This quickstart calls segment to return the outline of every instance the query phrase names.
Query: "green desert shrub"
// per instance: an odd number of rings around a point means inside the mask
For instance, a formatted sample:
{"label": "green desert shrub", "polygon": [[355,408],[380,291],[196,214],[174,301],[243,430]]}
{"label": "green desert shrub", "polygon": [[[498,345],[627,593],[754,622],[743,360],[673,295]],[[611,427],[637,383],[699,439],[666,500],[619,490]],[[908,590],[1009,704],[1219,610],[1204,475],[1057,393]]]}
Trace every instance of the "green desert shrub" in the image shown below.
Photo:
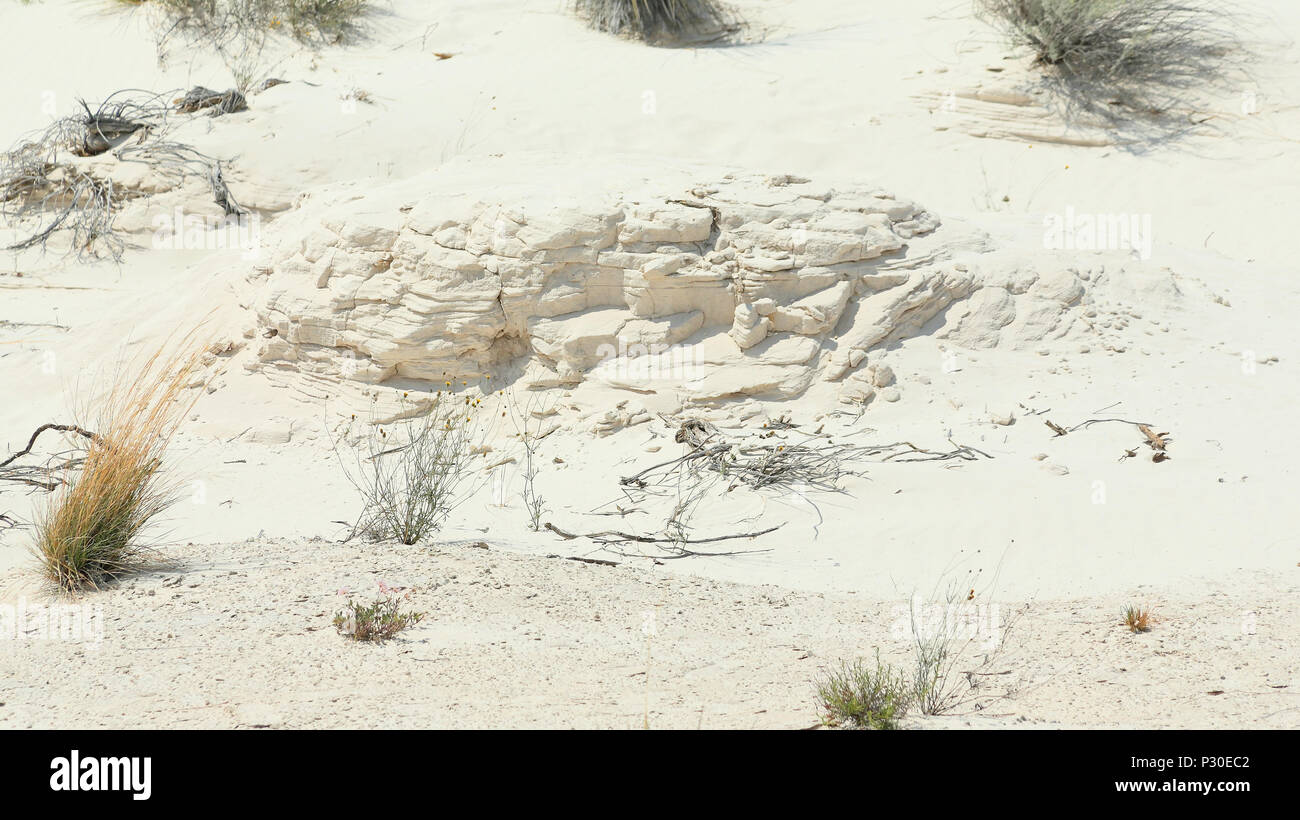
{"label": "green desert shrub", "polygon": [[851,664],[843,663],[836,669],[830,670],[817,684],[817,699],[822,711],[824,724],[831,726],[874,729],[896,729],[909,710],[911,693],[902,673],[881,661],[877,652],[873,667],[860,660]]}
{"label": "green desert shrub", "polygon": [[410,590],[400,596],[391,588],[380,581],[381,597],[369,604],[350,599],[345,608],[334,615],[333,624],[339,633],[353,640],[361,642],[378,642],[390,639],[399,632],[419,622],[425,616],[421,612],[402,612],[400,608],[403,600],[410,600]]}

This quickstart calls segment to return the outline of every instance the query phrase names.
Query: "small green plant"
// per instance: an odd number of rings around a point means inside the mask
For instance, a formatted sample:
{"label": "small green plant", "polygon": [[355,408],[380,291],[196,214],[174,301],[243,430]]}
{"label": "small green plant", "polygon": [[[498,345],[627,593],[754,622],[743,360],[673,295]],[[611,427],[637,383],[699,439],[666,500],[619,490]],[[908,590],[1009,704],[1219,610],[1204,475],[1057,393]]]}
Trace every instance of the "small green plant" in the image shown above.
{"label": "small green plant", "polygon": [[963,605],[962,584],[952,580],[944,592],[942,608],[945,617],[927,624],[914,599],[910,614],[915,653],[915,665],[911,683],[913,697],[922,714],[935,715],[950,711],[958,705],[965,693],[955,672],[956,662],[973,640],[974,635],[966,635],[964,642],[951,627],[951,615],[960,611]]}
{"label": "small green plant", "polygon": [[1132,633],[1137,633],[1149,631],[1151,624],[1152,614],[1149,608],[1131,604],[1124,610],[1123,623]]}
{"label": "small green plant", "polygon": [[[345,608],[334,615],[333,624],[339,633],[355,641],[374,642],[388,640],[401,631],[419,622],[424,617],[424,613],[399,611],[402,601],[410,601],[411,591],[398,595],[399,590],[379,581],[381,597],[373,602],[366,605],[350,598]],[[347,590],[339,590],[343,594],[347,594]]]}
{"label": "small green plant", "polygon": [[882,662],[877,651],[874,668],[859,660],[852,664],[842,663],[838,669],[829,671],[817,685],[817,698],[823,714],[823,724],[830,726],[875,729],[898,729],[910,706],[911,694],[903,674],[893,667]]}

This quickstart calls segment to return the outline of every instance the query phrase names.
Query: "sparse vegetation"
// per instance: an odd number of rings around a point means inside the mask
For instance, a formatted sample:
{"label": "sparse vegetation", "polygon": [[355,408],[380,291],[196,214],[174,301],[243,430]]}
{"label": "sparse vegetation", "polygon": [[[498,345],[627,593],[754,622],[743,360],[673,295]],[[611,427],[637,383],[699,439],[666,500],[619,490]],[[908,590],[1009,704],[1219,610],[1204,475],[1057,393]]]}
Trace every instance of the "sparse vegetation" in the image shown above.
{"label": "sparse vegetation", "polygon": [[739,28],[737,18],[722,4],[713,0],[575,0],[575,8],[578,14],[597,30],[635,38],[653,44],[663,45],[721,39]]}
{"label": "sparse vegetation", "polygon": [[664,527],[664,534],[673,550],[679,554],[688,554],[687,544],[691,543],[692,522],[700,503],[714,483],[702,481],[692,484],[684,482],[679,477],[676,499]]}
{"label": "sparse vegetation", "polygon": [[188,336],[181,353],[165,358],[160,350],[144,363],[133,378],[118,380],[94,410],[98,434],[91,439],[80,472],[51,497],[46,507],[37,513],[34,523],[36,552],[47,579],[65,591],[97,587],[146,564],[154,551],[144,538],[147,527],[178,499],[178,484],[163,477],[163,460],[168,444],[200,391],[184,396],[199,366],[200,351],[188,347]]}
{"label": "sparse vegetation", "polygon": [[924,635],[916,631],[914,625],[915,639],[915,666],[911,683],[913,695],[918,706],[923,714],[931,715],[942,714],[951,710],[963,693],[960,688],[952,686],[956,656],[952,649],[953,642],[950,636],[943,634]]}
{"label": "sparse vegetation", "polygon": [[[165,95],[123,90],[109,96],[93,110],[83,101],[83,113],[59,118],[38,134],[18,142],[12,149],[0,155],[0,218],[20,235],[5,250],[44,249],[56,232],[70,235],[70,252],[81,258],[98,256],[101,251],[118,260],[127,245],[113,226],[121,206],[136,194],[114,185],[111,162],[137,162],[149,165],[167,182],[177,186],[193,174],[207,179],[215,202],[229,216],[244,213],[225,185],[220,162],[184,144],[167,140],[171,107]],[[111,158],[93,159],[112,151]]]}
{"label": "sparse vegetation", "polygon": [[873,668],[859,660],[852,664],[842,663],[838,669],[830,670],[817,685],[817,697],[823,716],[823,724],[830,726],[875,729],[897,729],[909,710],[911,695],[903,674],[893,667],[882,662],[877,651]]}
{"label": "sparse vegetation", "polygon": [[[363,511],[353,527],[352,536],[361,535],[373,541],[395,539],[406,545],[418,543],[437,531],[457,504],[464,500],[472,450],[478,435],[474,417],[480,412],[481,400],[467,396],[462,401],[450,393],[436,393],[427,411],[420,414],[404,400],[394,423],[368,423],[360,436],[363,442],[352,469],[343,463],[345,475],[363,497]],[[334,450],[343,464],[337,443]]]}
{"label": "sparse vegetation", "polygon": [[356,33],[359,19],[367,10],[368,0],[146,0],[140,3],[128,3],[162,9],[174,27],[198,32],[206,36],[228,38],[233,32],[248,35],[274,31],[283,32],[303,41],[317,39],[329,43],[337,43]]}
{"label": "sparse vegetation", "polygon": [[508,400],[508,413],[524,452],[522,500],[529,516],[529,528],[536,533],[541,527],[541,519],[546,510],[546,503],[536,486],[536,479],[540,471],[538,452],[540,440],[544,435],[539,426],[540,421],[547,415],[544,410],[535,410],[531,396],[526,406],[521,408],[512,393]]}
{"label": "sparse vegetation", "polygon": [[877,445],[851,442],[853,436],[875,432],[870,427],[841,436],[834,444],[820,429],[803,433],[795,429],[801,426],[783,417],[764,423],[762,430],[739,434],[723,431],[700,419],[673,420],[660,416],[670,429],[675,425],[674,442],[686,445],[684,454],[620,478],[617,483],[629,507],[615,501],[602,506],[615,506],[614,513],[624,515],[651,499],[673,499],[663,538],[611,530],[582,534],[566,532],[549,523],[545,526],[563,537],[588,537],[606,545],[607,549],[629,557],[648,557],[642,553],[630,553],[608,546],[625,542],[671,544],[666,557],[677,558],[702,555],[734,555],[740,552],[706,553],[685,549],[685,545],[755,537],[775,531],[781,524],[761,530],[706,538],[690,538],[690,520],[697,506],[712,488],[725,484],[727,494],[740,486],[798,495],[810,490],[839,492],[842,477],[861,474],[854,462],[975,460],[993,457],[977,448],[954,444],[955,450],[944,452],[925,450],[907,441]]}
{"label": "sparse vegetation", "polygon": [[408,590],[403,594],[398,596],[397,591],[379,582],[381,597],[369,604],[363,604],[355,600],[349,600],[345,608],[334,615],[333,623],[338,632],[353,640],[361,642],[377,642],[390,639],[399,632],[419,622],[424,617],[424,613],[400,611],[402,601],[409,601],[412,593]]}
{"label": "sparse vegetation", "polygon": [[938,617],[927,619],[916,609],[920,599],[915,598],[909,614],[915,654],[915,665],[910,687],[917,707],[925,715],[939,715],[954,712],[970,702],[992,697],[977,691],[985,675],[1002,673],[991,671],[1006,647],[1007,637],[1024,610],[1013,611],[1003,623],[1001,609],[991,603],[983,612],[976,603],[976,574],[949,583],[941,597],[942,604],[936,604]]}
{"label": "sparse vegetation", "polygon": [[237,90],[246,96],[265,78],[266,70],[262,56],[269,39],[280,34],[306,44],[338,44],[360,37],[364,17],[369,9],[369,0],[146,0],[125,3],[150,15],[158,33],[158,61],[165,64],[172,38],[179,36],[187,52],[198,49],[217,54],[230,71]]}
{"label": "sparse vegetation", "polygon": [[918,609],[920,598],[914,597],[909,611],[915,664],[910,675],[880,661],[878,651],[874,669],[859,662],[844,664],[817,684],[818,699],[822,708],[824,724],[834,726],[850,725],[871,728],[894,728],[912,707],[927,715],[949,714],[973,703],[978,710],[994,700],[1013,696],[1019,685],[1010,681],[999,695],[979,691],[986,676],[1005,676],[1011,671],[992,669],[1003,651],[1009,631],[1025,610],[1014,612],[1004,624],[996,607],[981,614],[973,603],[977,590],[966,586],[973,578],[970,574],[960,582],[949,583],[942,604],[935,604],[937,611],[930,623]]}
{"label": "sparse vegetation", "polygon": [[976,0],[979,13],[1006,31],[1015,42],[1031,48],[1037,61],[1073,105],[1092,112],[1113,113],[1114,106],[1145,114],[1164,114],[1188,88],[1209,85],[1224,74],[1225,58],[1238,46],[1224,5],[1206,0]]}
{"label": "sparse vegetation", "polygon": [[1125,608],[1123,619],[1123,624],[1133,633],[1137,633],[1149,631],[1151,624],[1152,614],[1149,608],[1131,604]]}

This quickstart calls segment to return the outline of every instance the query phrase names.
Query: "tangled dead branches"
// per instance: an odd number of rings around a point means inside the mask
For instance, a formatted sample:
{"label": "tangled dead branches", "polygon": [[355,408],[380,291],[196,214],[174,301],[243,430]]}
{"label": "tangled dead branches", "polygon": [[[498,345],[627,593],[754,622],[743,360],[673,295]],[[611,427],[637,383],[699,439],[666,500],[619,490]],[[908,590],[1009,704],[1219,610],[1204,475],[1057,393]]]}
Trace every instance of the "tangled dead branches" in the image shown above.
{"label": "tangled dead branches", "polygon": [[134,194],[115,185],[111,177],[111,164],[93,158],[110,153],[117,162],[143,162],[177,184],[193,173],[207,180],[214,200],[228,216],[244,213],[227,188],[219,162],[188,145],[166,139],[172,111],[166,95],[134,90],[116,91],[93,110],[82,100],[82,113],[64,117],[0,155],[0,218],[20,235],[5,250],[43,249],[57,232],[70,234],[70,249],[80,260],[104,252],[119,261],[126,244],[114,228],[115,215]]}
{"label": "tangled dead branches", "polygon": [[[707,422],[692,418],[678,424],[673,440],[689,448],[682,456],[651,466],[619,480],[619,486],[634,508],[651,496],[673,499],[673,506],[661,534],[645,535],[612,530],[589,533],[571,533],[547,522],[545,528],[565,539],[587,537],[611,552],[628,557],[670,558],[733,555],[765,551],[697,552],[686,545],[754,538],[772,532],[780,527],[702,538],[690,537],[690,518],[715,484],[726,483],[728,493],[742,486],[757,490],[803,491],[809,489],[840,493],[843,476],[862,474],[858,466],[867,462],[975,460],[993,457],[979,449],[950,442],[954,449],[946,451],[926,450],[906,441],[887,444],[864,444],[851,440],[865,431],[846,434],[838,443],[819,433],[801,434],[798,442],[776,437],[779,432],[792,432],[797,426],[784,417],[763,432],[732,439]],[[616,544],[654,544],[663,552],[655,556],[628,552]],[[620,514],[630,512],[619,506]]]}
{"label": "tangled dead branches", "polygon": [[40,466],[28,465],[15,465],[16,461],[22,457],[31,454],[37,440],[42,433],[50,430],[72,434],[91,441],[98,438],[97,434],[75,425],[47,423],[40,426],[33,432],[24,448],[0,462],[0,481],[11,481],[51,491],[57,488],[63,481],[60,474],[81,464],[85,457],[77,450],[69,451],[52,456],[46,464]]}
{"label": "tangled dead branches", "polygon": [[969,461],[993,457],[975,448],[954,444],[951,451],[926,450],[906,441],[886,444],[863,444],[843,441],[836,443],[813,434],[793,443],[773,443],[769,433],[739,441],[727,440],[713,426],[691,419],[680,426],[675,439],[692,447],[691,451],[675,459],[655,465],[620,480],[621,487],[648,491],[674,477],[683,469],[689,471],[708,470],[730,480],[728,492],[742,485],[755,489],[801,486],[831,492],[839,491],[841,477],[860,474],[852,465],[870,461],[928,461],[957,459]]}

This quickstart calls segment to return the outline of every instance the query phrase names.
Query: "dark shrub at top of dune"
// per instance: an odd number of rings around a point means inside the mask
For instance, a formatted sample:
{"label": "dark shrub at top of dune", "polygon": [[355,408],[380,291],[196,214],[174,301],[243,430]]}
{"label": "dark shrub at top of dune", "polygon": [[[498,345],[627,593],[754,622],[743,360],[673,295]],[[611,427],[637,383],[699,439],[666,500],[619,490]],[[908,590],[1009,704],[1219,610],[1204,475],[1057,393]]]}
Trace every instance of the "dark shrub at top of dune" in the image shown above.
{"label": "dark shrub at top of dune", "polygon": [[1096,112],[1117,113],[1117,109],[1158,115],[1179,104],[1188,91],[1220,83],[1231,66],[1231,56],[1238,45],[1227,5],[1207,0],[975,0],[980,15],[1009,34],[1012,41],[1030,48],[1050,79],[1074,106]]}
{"label": "dark shrub at top of dune", "polygon": [[726,6],[712,0],[575,0],[575,10],[595,29],[633,38],[657,45],[673,45],[721,39],[738,28],[738,21]]}

